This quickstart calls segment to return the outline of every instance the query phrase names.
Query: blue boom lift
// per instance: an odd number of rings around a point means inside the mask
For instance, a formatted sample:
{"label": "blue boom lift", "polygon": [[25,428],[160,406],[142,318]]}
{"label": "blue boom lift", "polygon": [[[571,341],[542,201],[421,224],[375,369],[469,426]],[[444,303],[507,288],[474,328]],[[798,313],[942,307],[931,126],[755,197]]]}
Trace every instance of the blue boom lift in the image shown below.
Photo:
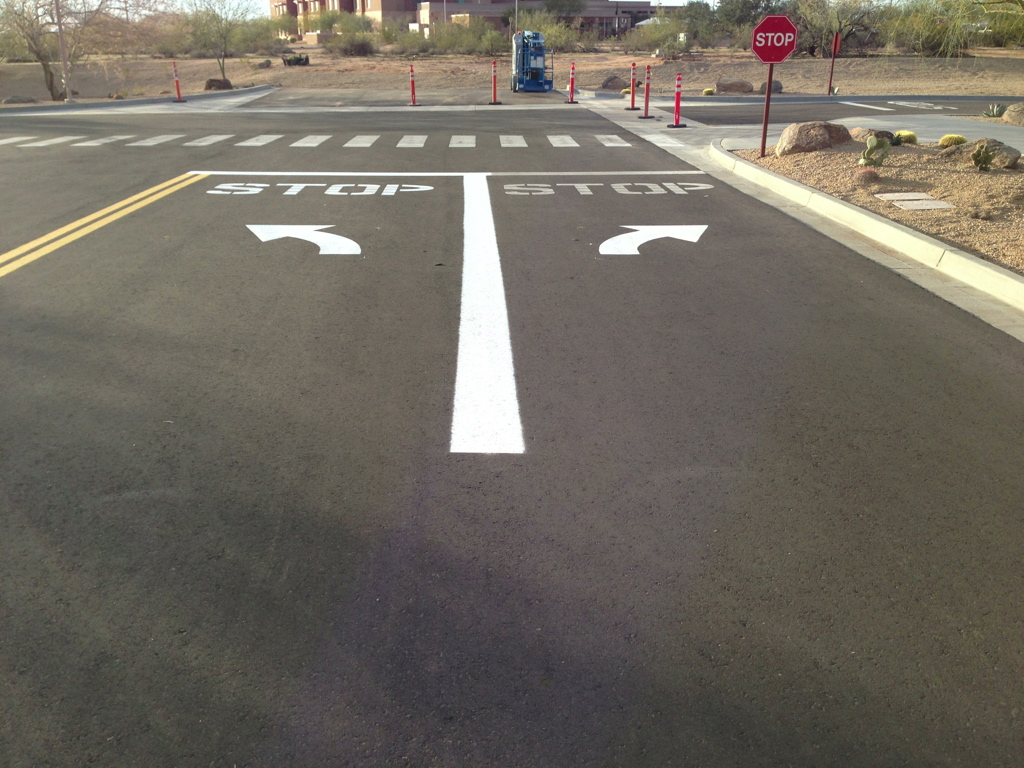
{"label": "blue boom lift", "polygon": [[553,87],[553,66],[546,63],[551,51],[545,50],[543,33],[529,31],[519,31],[514,36],[514,56],[511,88],[512,92],[525,91],[550,91]]}

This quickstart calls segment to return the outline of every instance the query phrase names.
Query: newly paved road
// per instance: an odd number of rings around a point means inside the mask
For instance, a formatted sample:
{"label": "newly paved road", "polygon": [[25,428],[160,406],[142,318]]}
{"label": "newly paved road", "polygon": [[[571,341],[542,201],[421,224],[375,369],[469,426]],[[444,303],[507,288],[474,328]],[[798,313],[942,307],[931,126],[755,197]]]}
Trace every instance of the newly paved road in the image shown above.
{"label": "newly paved road", "polygon": [[[0,761],[3,765],[428,766],[1016,766],[1022,758],[1021,634],[1024,350],[1016,341],[581,107],[542,111],[315,114],[93,115],[9,118],[0,123],[1,148],[0,334]],[[262,242],[250,227],[304,224],[355,241],[359,254],[321,254],[319,245],[295,237]],[[691,239],[651,239],[633,256],[602,243],[643,226],[707,227]],[[110,205],[113,211],[27,250],[11,251]],[[134,210],[115,204],[193,171],[202,172],[142,197]],[[474,339],[511,356],[472,357]],[[459,400],[456,379],[479,399]],[[495,252],[504,282],[494,291]]]}

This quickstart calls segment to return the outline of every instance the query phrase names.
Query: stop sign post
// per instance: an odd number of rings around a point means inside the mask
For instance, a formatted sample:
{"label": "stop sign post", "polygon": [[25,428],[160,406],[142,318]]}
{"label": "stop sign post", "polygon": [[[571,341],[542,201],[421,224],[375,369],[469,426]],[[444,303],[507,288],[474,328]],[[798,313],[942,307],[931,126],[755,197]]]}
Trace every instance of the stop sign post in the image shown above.
{"label": "stop sign post", "polygon": [[766,85],[764,114],[760,150],[760,158],[765,156],[766,137],[773,80],[774,64],[782,62],[795,51],[798,32],[797,28],[787,16],[779,15],[768,15],[754,27],[752,38],[751,51],[763,62],[769,65]]}

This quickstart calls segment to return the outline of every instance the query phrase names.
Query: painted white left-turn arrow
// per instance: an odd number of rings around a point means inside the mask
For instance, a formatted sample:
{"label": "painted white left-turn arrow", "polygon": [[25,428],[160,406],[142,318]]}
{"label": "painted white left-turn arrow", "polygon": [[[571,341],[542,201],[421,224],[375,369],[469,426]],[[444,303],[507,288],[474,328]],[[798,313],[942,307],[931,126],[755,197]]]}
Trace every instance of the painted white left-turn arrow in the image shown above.
{"label": "painted white left-turn arrow", "polygon": [[335,226],[333,225],[247,225],[247,228],[263,242],[289,237],[308,241],[317,245],[321,255],[361,255],[361,249],[358,243],[341,235],[320,231]]}
{"label": "painted white left-turn arrow", "polygon": [[622,225],[623,227],[634,231],[617,235],[603,242],[599,248],[599,253],[603,255],[639,255],[639,246],[649,241],[664,238],[671,238],[691,242],[697,242],[706,229],[708,225],[651,225],[640,226]]}

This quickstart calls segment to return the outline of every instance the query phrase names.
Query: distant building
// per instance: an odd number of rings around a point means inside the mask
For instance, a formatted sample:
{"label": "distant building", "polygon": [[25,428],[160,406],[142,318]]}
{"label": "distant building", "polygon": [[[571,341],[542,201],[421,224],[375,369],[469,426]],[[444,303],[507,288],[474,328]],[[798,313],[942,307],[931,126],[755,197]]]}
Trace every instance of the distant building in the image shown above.
{"label": "distant building", "polygon": [[[447,22],[464,23],[474,17],[483,18],[498,28],[504,28],[506,18],[512,18],[517,4],[508,0],[428,0],[421,2],[414,0],[271,0],[271,16],[275,18],[287,15],[296,20],[292,33],[308,42],[318,42],[323,36],[319,30],[303,28],[303,19],[327,10],[343,11],[368,17],[378,26],[386,19],[413,21],[412,27],[428,34],[430,29],[437,24]],[[583,28],[597,31],[600,37],[614,36],[625,32],[637,23],[656,14],[656,8],[648,2],[633,0],[586,0],[586,4],[580,16]],[[519,12],[543,10],[544,0],[520,0],[518,6]]]}

